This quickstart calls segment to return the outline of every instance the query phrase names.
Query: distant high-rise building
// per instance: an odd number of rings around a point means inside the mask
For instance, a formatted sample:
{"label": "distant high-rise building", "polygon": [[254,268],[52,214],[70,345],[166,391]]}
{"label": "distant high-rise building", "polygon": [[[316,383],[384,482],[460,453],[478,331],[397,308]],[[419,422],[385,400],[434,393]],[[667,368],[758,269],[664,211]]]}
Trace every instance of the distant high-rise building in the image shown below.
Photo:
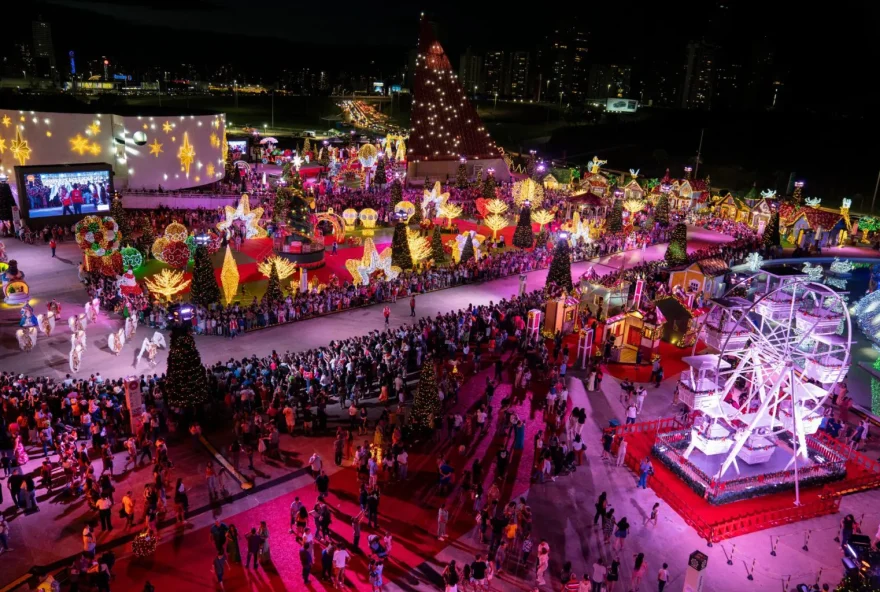
{"label": "distant high-rise building", "polygon": [[53,78],[57,77],[56,59],[52,37],[51,25],[41,19],[32,22],[33,46],[33,53],[37,74],[38,76]]}
{"label": "distant high-rise building", "polygon": [[578,20],[575,19],[557,28],[548,36],[543,55],[544,62],[541,66],[542,90],[543,100],[555,100],[561,93],[572,98],[576,97],[585,98],[587,90],[589,68],[587,64],[588,50],[588,34]]}
{"label": "distant high-rise building", "polygon": [[504,91],[507,74],[507,65],[504,51],[492,51],[485,54],[483,65],[483,92],[490,95],[503,95]]}
{"label": "distant high-rise building", "polygon": [[507,82],[505,89],[504,94],[515,99],[522,99],[531,98],[530,87],[530,54],[526,51],[516,51],[510,53]]}
{"label": "distant high-rise building", "polygon": [[644,104],[660,107],[677,107],[680,103],[681,77],[681,69],[678,61],[674,62],[658,57],[651,57],[643,70],[641,85],[642,90],[638,99]]}
{"label": "distant high-rise building", "polygon": [[588,97],[593,99],[618,98],[631,98],[631,85],[632,69],[629,65],[601,64],[594,64],[590,71]]}
{"label": "distant high-rise building", "polygon": [[684,74],[684,81],[681,98],[681,107],[687,109],[702,109],[707,110],[711,108],[715,84],[716,69],[715,60],[715,52],[716,48],[712,45],[701,41],[690,41],[687,46],[687,50]]}
{"label": "distant high-rise building", "polygon": [[467,94],[474,94],[480,91],[482,87],[483,60],[481,56],[475,55],[469,46],[465,53],[461,55],[459,67],[459,82],[461,86]]}

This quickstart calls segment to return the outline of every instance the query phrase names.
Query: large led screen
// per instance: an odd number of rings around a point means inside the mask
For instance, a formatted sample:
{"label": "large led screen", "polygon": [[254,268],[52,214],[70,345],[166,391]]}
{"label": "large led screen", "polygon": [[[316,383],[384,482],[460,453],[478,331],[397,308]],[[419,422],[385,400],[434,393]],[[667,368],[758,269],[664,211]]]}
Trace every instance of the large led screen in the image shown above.
{"label": "large led screen", "polygon": [[20,206],[23,216],[31,218],[41,218],[59,216],[77,216],[100,213],[109,211],[113,191],[111,170],[108,165],[97,164],[62,167],[16,167],[19,174],[19,185],[18,189]]}

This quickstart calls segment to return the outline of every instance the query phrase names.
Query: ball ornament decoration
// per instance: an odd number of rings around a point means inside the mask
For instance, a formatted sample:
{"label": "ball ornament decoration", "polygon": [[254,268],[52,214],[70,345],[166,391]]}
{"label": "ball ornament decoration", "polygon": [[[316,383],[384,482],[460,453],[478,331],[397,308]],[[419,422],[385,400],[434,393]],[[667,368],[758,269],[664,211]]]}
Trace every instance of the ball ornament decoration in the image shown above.
{"label": "ball ornament decoration", "polygon": [[169,240],[163,236],[156,239],[153,244],[151,250],[152,254],[154,258],[160,261],[164,261],[163,254],[165,247],[169,244]]}
{"label": "ball ornament decoration", "polygon": [[139,267],[143,264],[143,256],[139,250],[133,247],[123,247],[121,251],[123,266],[128,269],[135,269]]}
{"label": "ball ornament decoration", "polygon": [[87,216],[77,223],[74,230],[77,243],[84,252],[92,256],[101,257],[118,252],[122,238],[116,221],[111,217]]}
{"label": "ball ornament decoration", "polygon": [[142,146],[146,144],[148,140],[147,136],[145,132],[139,130],[135,132],[132,136],[133,141],[135,145]]}
{"label": "ball ornament decoration", "polygon": [[181,241],[169,241],[164,248],[162,252],[162,260],[171,267],[177,269],[185,269],[190,258],[190,250],[186,243]]}
{"label": "ball ornament decoration", "polygon": [[164,237],[170,241],[185,242],[188,235],[188,230],[184,225],[178,222],[173,222],[165,228]]}

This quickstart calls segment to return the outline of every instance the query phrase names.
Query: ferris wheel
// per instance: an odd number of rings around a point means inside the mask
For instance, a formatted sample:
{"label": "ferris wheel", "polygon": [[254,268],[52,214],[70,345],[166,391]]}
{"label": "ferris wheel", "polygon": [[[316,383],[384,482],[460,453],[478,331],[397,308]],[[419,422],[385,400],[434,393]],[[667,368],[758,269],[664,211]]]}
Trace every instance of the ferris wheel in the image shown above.
{"label": "ferris wheel", "polygon": [[[714,353],[697,355],[698,344],[694,346],[694,355],[683,359],[691,368],[681,373],[678,398],[692,409],[702,411],[701,419],[691,431],[691,440],[684,454],[685,459],[697,448],[707,455],[726,455],[714,478],[721,479],[731,466],[739,473],[739,461],[752,465],[768,462],[777,448],[791,449],[793,455],[785,468],[798,467],[798,458],[808,459],[807,436],[818,432],[823,416],[823,406],[835,387],[846,375],[850,365],[851,322],[843,294],[802,275],[783,277],[768,273],[747,278],[712,303],[701,328],[701,339]],[[742,297],[751,292],[752,300]]]}

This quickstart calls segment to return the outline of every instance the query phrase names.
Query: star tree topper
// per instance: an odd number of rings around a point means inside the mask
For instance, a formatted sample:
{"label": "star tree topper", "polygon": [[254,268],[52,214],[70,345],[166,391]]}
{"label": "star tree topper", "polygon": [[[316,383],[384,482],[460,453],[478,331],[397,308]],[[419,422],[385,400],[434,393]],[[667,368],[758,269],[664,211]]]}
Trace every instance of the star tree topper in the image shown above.
{"label": "star tree topper", "polygon": [[354,285],[368,285],[372,274],[377,271],[382,271],[386,279],[394,279],[403,271],[399,267],[392,265],[392,250],[389,246],[380,253],[378,253],[372,238],[364,238],[364,253],[362,259],[351,259],[346,261],[346,267],[352,276]]}
{"label": "star tree topper", "polygon": [[242,220],[246,226],[246,239],[267,237],[267,231],[258,225],[264,211],[262,207],[250,209],[249,198],[248,194],[242,194],[240,201],[237,207],[225,206],[225,219],[217,224],[217,228],[221,231],[225,231],[230,228],[235,220]]}

